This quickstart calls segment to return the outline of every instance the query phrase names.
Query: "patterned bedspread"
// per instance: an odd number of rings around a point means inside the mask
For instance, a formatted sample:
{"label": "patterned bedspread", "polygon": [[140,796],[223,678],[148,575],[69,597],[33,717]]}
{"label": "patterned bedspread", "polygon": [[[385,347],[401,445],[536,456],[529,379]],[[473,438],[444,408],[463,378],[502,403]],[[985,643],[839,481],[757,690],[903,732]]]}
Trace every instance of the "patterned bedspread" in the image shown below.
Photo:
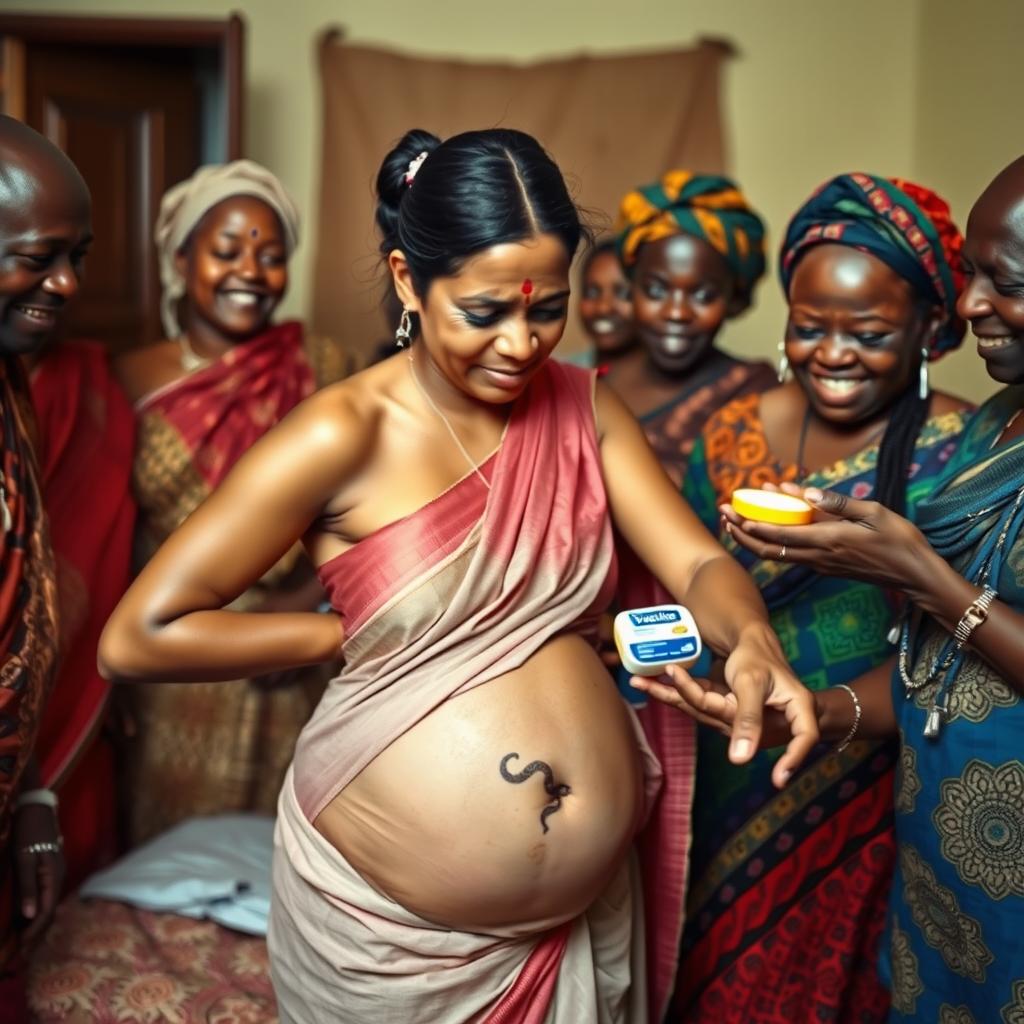
{"label": "patterned bedspread", "polygon": [[229,930],[214,923],[140,910],[118,903],[71,898],[60,906],[55,922],[34,954],[30,967],[29,996],[34,1024],[227,1024],[276,1024],[278,1019],[270,979],[265,940]]}

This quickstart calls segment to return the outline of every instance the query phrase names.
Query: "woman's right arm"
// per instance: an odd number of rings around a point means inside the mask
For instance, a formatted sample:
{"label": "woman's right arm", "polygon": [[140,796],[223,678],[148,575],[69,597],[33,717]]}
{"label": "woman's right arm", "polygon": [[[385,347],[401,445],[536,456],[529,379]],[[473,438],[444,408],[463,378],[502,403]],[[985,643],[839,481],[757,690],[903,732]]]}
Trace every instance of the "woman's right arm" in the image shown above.
{"label": "woman's right arm", "polygon": [[[735,696],[721,679],[696,679],[672,664],[658,680],[651,679],[635,680],[645,692],[664,703],[683,711],[728,737],[732,735],[737,709]],[[850,683],[861,708],[861,717],[853,739],[883,739],[895,736],[898,728],[892,697],[891,678],[897,662],[894,656]],[[814,708],[821,740],[838,744],[849,736],[856,720],[856,705],[848,692],[841,687],[831,686],[814,693]],[[765,707],[759,745],[763,749],[785,746],[791,742],[793,733],[785,713]]]}
{"label": "woman's right arm", "polygon": [[[966,611],[981,594],[980,586],[961,577],[930,545],[917,526],[874,501],[856,499],[836,492],[782,485],[785,492],[801,496],[828,518],[809,524],[789,527],[743,520],[729,504],[722,507],[732,538],[762,559],[777,559],[785,547],[785,561],[810,566],[820,574],[855,579],[904,592],[915,606],[928,614],[952,634]],[[998,599],[992,605],[986,620],[970,634],[968,645],[982,656],[1018,694],[1024,695],[1024,615]]]}
{"label": "woman's right arm", "polygon": [[309,528],[357,467],[369,441],[368,430],[346,396],[330,388],[302,404],[247,452],[213,494],[172,534],[135,580],[107,623],[99,647],[99,666],[105,678],[120,681],[202,681],[238,679],[325,661],[337,656],[344,636],[339,616],[304,612],[259,614],[224,610],[225,606],[261,578]]}

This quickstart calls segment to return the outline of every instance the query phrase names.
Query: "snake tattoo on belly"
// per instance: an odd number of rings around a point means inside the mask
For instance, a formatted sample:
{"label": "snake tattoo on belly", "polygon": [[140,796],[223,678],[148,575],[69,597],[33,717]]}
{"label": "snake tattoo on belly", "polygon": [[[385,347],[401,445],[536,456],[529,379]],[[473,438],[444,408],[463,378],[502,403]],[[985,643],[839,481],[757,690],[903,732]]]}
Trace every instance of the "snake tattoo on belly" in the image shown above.
{"label": "snake tattoo on belly", "polygon": [[543,808],[540,815],[540,821],[544,833],[550,831],[546,819],[561,808],[563,797],[571,793],[571,787],[566,784],[555,783],[553,769],[546,763],[539,760],[532,761],[519,773],[511,773],[507,767],[509,760],[520,758],[516,751],[502,757],[499,767],[500,773],[505,780],[514,784],[521,784],[538,772],[543,773],[545,790],[554,800]]}

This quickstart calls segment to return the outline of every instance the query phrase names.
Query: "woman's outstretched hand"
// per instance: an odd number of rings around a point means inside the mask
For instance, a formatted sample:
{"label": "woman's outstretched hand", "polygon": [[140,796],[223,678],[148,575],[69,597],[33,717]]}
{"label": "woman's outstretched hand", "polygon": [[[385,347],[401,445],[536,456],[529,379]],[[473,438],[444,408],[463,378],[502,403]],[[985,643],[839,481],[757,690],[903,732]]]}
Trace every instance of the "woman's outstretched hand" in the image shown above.
{"label": "woman's outstretched hand", "polygon": [[[660,679],[632,677],[631,685],[664,703],[677,708],[726,737],[731,739],[737,706],[736,698],[722,679],[704,679],[691,676],[680,666],[670,666]],[[759,749],[769,749],[786,746],[792,738],[792,731],[784,713],[773,708],[763,708]]]}
{"label": "woman's outstretched hand", "polygon": [[903,591],[932,551],[923,536],[913,524],[874,501],[859,500],[834,492],[783,484],[780,490],[806,500],[818,513],[816,521],[808,525],[782,526],[744,519],[728,503],[720,507],[726,530],[737,542],[761,559],[808,565],[821,574],[855,579]]}
{"label": "woman's outstretched hand", "polygon": [[696,680],[681,667],[671,666],[659,680],[633,676],[632,685],[653,697],[686,713],[730,737],[729,756],[733,763],[740,764],[748,762],[760,746],[786,744],[786,751],[773,768],[772,778],[777,787],[784,786],[818,741],[819,733],[813,694],[800,683],[783,656],[773,633],[760,629],[745,633],[725,662],[723,681]]}

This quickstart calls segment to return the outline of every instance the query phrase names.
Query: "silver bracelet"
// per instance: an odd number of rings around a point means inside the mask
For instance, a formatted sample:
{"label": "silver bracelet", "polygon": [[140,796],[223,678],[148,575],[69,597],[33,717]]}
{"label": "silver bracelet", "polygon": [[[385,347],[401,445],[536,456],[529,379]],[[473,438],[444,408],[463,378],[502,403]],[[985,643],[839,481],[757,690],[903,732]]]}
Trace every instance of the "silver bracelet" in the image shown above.
{"label": "silver bracelet", "polygon": [[836,748],[837,753],[844,751],[854,739],[859,728],[862,716],[862,705],[855,691],[849,686],[845,684],[839,684],[834,688],[845,690],[850,696],[854,704],[854,721],[852,726],[846,735]]}
{"label": "silver bracelet", "polygon": [[58,837],[57,841],[42,841],[29,844],[21,848],[20,853],[33,855],[43,853],[48,853],[59,854],[63,848],[63,837]]}
{"label": "silver bracelet", "polygon": [[21,792],[16,799],[15,806],[16,810],[29,805],[41,805],[46,806],[56,811],[58,804],[57,794],[53,790],[46,788],[37,788]]}

